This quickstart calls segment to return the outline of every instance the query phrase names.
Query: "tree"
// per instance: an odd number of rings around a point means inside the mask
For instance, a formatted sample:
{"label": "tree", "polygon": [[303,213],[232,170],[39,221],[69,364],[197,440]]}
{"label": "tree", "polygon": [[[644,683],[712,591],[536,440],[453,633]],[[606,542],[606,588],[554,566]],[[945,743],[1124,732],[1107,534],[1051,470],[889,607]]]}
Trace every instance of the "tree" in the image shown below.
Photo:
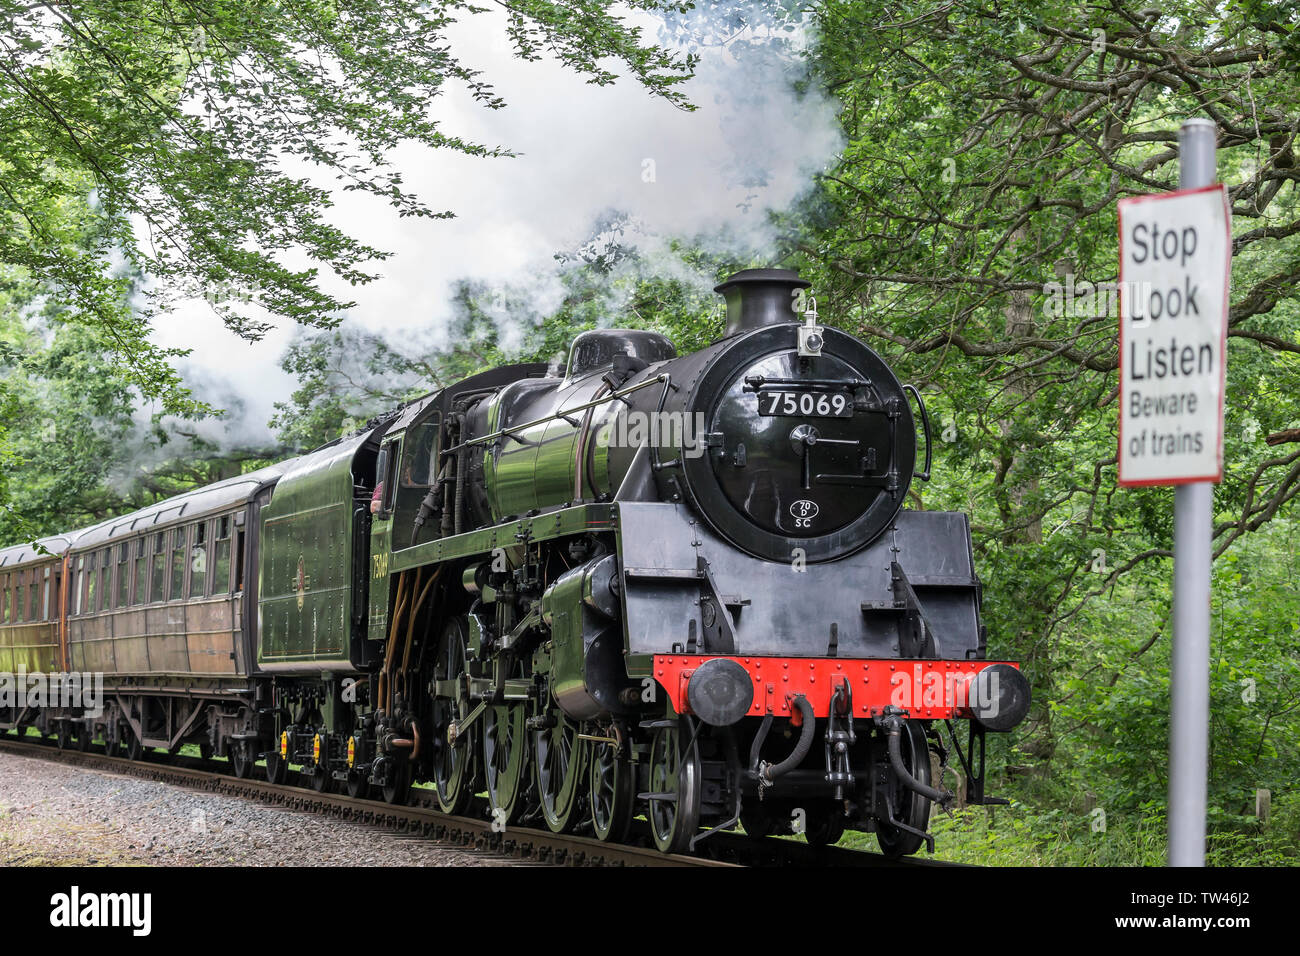
{"label": "tree", "polygon": [[[1116,312],[1116,199],[1175,187],[1178,125],[1186,116],[1209,116],[1220,126],[1220,175],[1229,185],[1235,223],[1229,369],[1227,476],[1218,493],[1217,553],[1276,516],[1300,491],[1300,450],[1269,451],[1264,438],[1296,423],[1300,223],[1294,143],[1300,117],[1294,2],[1205,6],[1194,2],[1151,5],[1115,0],[1096,6],[1011,0],[993,5],[947,4],[906,12],[876,0],[829,0],[813,8],[821,41],[812,59],[818,80],[840,97],[850,143],[838,168],[827,176],[798,246],[817,271],[816,283],[829,315],[870,337],[927,394],[938,423],[941,479],[924,497],[971,512],[989,586],[996,646],[1027,658],[1041,699],[1055,696],[1059,645],[1093,596],[1113,595],[1122,577],[1169,555],[1170,523],[1166,492],[1115,489]],[[1157,635],[1164,632],[1167,594],[1132,583],[1154,613],[1133,616]],[[1039,708],[1038,756],[1051,754],[1050,710]],[[1151,646],[1139,639],[1122,662],[1110,657],[1106,666],[1131,667]]]}
{"label": "tree", "polygon": [[145,506],[153,501],[239,473],[283,452],[277,448],[233,448],[196,431],[196,423],[158,413],[142,415],[140,392],[113,356],[113,343],[97,328],[68,320],[68,312],[29,278],[21,279],[0,267],[0,402],[3,465],[0,469],[0,545],[59,531],[66,531]]}
{"label": "tree", "polygon": [[[441,128],[428,109],[450,86],[461,85],[486,109],[504,106],[488,80],[459,58],[445,38],[451,24],[488,11],[465,0],[367,0],[351,3],[257,0],[74,0],[52,3],[0,0],[0,264],[20,267],[65,302],[72,320],[99,329],[123,362],[132,383],[171,414],[200,409],[169,364],[177,355],[148,342],[149,322],[179,296],[205,295],[235,333],[256,340],[268,327],[239,305],[247,301],[310,327],[332,327],[349,304],[323,291],[318,280],[322,268],[355,285],[375,278],[367,266],[387,255],[328,224],[329,191],[285,171],[289,161],[302,161],[332,175],[345,190],[360,190],[390,201],[402,215],[448,217],[406,190],[386,154],[403,140],[479,156],[509,155],[508,144],[473,143]],[[621,69],[654,94],[687,107],[678,87],[695,61],[647,44],[609,0],[503,0],[509,38],[518,56],[534,60],[546,52],[599,85],[612,83]],[[109,264],[121,257],[153,279],[133,303]],[[69,240],[86,216],[101,223],[89,245]],[[619,7],[650,11],[679,4],[637,0]],[[295,250],[309,261],[298,268],[285,263]]]}

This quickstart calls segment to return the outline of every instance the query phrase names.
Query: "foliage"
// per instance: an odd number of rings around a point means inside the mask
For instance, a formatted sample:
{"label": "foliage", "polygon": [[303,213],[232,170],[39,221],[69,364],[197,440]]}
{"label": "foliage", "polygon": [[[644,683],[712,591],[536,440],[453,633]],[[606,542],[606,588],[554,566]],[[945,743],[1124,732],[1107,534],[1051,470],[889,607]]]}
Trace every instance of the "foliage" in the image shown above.
{"label": "foliage", "polygon": [[[366,0],[352,3],[203,0],[199,2],[79,0],[55,4],[0,0],[0,264],[21,267],[64,299],[74,321],[94,328],[111,343],[133,385],[175,414],[199,409],[169,363],[177,355],[148,341],[150,319],[178,297],[204,295],[234,332],[255,340],[269,327],[240,304],[249,302],[310,327],[332,327],[348,304],[321,289],[321,268],[354,285],[375,278],[367,265],[386,256],[329,223],[330,190],[291,170],[306,169],[392,203],[403,216],[451,216],[452,210],[433,210],[406,189],[387,156],[403,140],[478,156],[509,155],[508,146],[472,142],[443,129],[428,114],[428,103],[452,89],[465,89],[484,109],[504,106],[488,80],[463,61],[447,42],[448,27],[487,9],[462,0]],[[656,94],[685,107],[679,85],[695,62],[642,42],[641,32],[606,0],[512,0],[503,4],[510,43],[519,56],[535,60],[544,51],[597,84],[610,84],[621,69]],[[124,280],[105,267],[122,257],[155,280],[141,291],[142,304],[124,301]],[[678,4],[638,0],[626,7],[650,11]],[[80,227],[88,216],[98,222],[91,242]]]}
{"label": "foliage", "polygon": [[[285,448],[312,448],[427,390],[508,361],[552,361],[579,330],[616,324],[662,331],[685,353],[716,339],[723,326],[711,283],[746,265],[797,265],[814,284],[823,320],[861,335],[925,395],[935,427],[935,480],[913,488],[912,507],[957,509],[971,514],[992,654],[1023,659],[1036,697],[1030,723],[990,741],[991,788],[1014,805],[935,819],[941,855],[954,860],[1042,865],[1163,862],[1169,687],[1171,492],[1115,486],[1117,366],[1114,301],[1092,293],[1116,276],[1115,200],[1175,186],[1179,121],[1207,114],[1220,126],[1219,172],[1234,203],[1234,254],[1224,482],[1217,488],[1212,613],[1211,862],[1294,863],[1300,854],[1300,801],[1287,792],[1300,767],[1300,589],[1297,585],[1295,496],[1300,492],[1300,234],[1296,2],[1074,4],[1062,0],[901,6],[876,0],[822,0],[729,11],[712,26],[739,34],[751,20],[811,28],[802,86],[817,85],[839,101],[847,149],[798,208],[777,218],[783,249],[772,262],[740,262],[683,239],[660,260],[619,244],[617,223],[562,259],[563,304],[535,314],[525,290],[462,285],[446,334],[383,337],[339,321],[342,304],[320,292],[313,267],[290,270],[276,254],[300,241],[318,263],[359,282],[379,255],[327,227],[328,194],[286,174],[272,159],[284,154],[319,163],[414,215],[437,215],[403,192],[384,156],[402,138],[485,155],[499,150],[431,128],[415,104],[451,82],[480,83],[431,39],[457,4],[420,5],[430,20],[407,23],[404,3],[281,6],[141,4],[138,42],[97,3],[60,4],[52,34],[29,24],[0,45],[0,128],[22,132],[0,161],[0,204],[0,262],[18,262],[0,284],[0,462],[0,483],[22,506],[0,517],[0,538],[110,512],[215,468],[172,417],[139,418],[141,397],[168,394],[164,411],[187,408],[182,386],[143,339],[155,301],[133,310],[134,271],[105,265],[112,254],[171,283],[259,284],[259,302],[305,325],[283,361],[300,385],[272,422]],[[688,67],[615,24],[606,3],[509,3],[521,54],[555,41],[569,64],[603,83],[606,56],[670,100]],[[143,208],[157,214],[163,251],[138,249],[126,218]],[[27,76],[90,138],[74,137],[18,85]],[[157,468],[114,497],[114,481],[142,452]],[[1266,826],[1252,817],[1256,788],[1273,790],[1275,815]],[[39,417],[52,400],[68,410],[47,441]],[[260,325],[232,312],[231,327],[254,338]],[[118,77],[105,51],[122,56],[136,79]],[[340,70],[314,70],[307,50]],[[348,146],[321,132],[328,117]]]}
{"label": "foliage", "polygon": [[[1166,489],[1122,490],[1115,487],[1116,314],[1112,297],[1086,294],[1116,277],[1115,201],[1122,196],[1170,189],[1176,184],[1177,126],[1188,115],[1210,115],[1220,127],[1220,176],[1229,186],[1234,216],[1234,260],[1228,379],[1227,475],[1217,494],[1216,555],[1230,555],[1241,535],[1267,527],[1300,492],[1300,452],[1286,448],[1297,417],[1297,301],[1300,253],[1294,141],[1299,103],[1293,30],[1255,5],[1230,5],[1211,14],[1199,4],[1002,3],[993,8],[960,3],[906,11],[870,0],[833,0],[813,7],[820,42],[809,58],[815,77],[841,100],[849,146],[789,236],[833,321],[867,336],[905,377],[923,387],[937,424],[937,479],[920,494],[925,505],[971,512],[994,649],[1025,660],[1038,699],[1031,724],[1017,743],[1030,762],[1050,760],[1060,740],[1056,700],[1078,701],[1086,684],[1093,711],[1069,715],[1070,750],[1123,762],[1131,793],[1154,799],[1162,755],[1134,751],[1164,738],[1162,727],[1141,720],[1166,695],[1171,495]],[[1290,646],[1271,646],[1270,666],[1281,665]],[[1221,651],[1234,664],[1247,645],[1238,641]],[[1277,538],[1265,564],[1287,551]],[[1216,727],[1216,743],[1242,729]],[[1065,289],[1081,293],[1070,308]]]}
{"label": "foliage", "polygon": [[195,423],[163,414],[143,415],[142,398],[131,376],[115,358],[113,341],[99,329],[69,319],[69,312],[53,297],[42,294],[37,282],[0,269],[0,468],[0,501],[11,502],[0,513],[0,541],[6,544],[80,527],[196,486],[214,481],[278,454],[275,448],[231,449],[195,432]]}

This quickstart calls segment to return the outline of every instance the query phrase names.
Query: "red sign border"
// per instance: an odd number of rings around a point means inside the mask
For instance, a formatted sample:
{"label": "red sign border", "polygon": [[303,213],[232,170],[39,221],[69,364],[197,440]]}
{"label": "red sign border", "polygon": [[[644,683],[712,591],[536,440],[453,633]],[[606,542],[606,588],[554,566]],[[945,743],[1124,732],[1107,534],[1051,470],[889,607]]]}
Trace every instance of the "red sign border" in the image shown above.
{"label": "red sign border", "polygon": [[[1226,184],[1216,183],[1207,186],[1175,191],[1122,198],[1117,202],[1117,229],[1119,240],[1118,316],[1119,348],[1118,362],[1119,378],[1119,403],[1117,457],[1117,484],[1122,487],[1176,486],[1201,482],[1221,483],[1224,472],[1224,459],[1223,450],[1225,426],[1224,411],[1226,390],[1227,337],[1232,253],[1231,222],[1231,209]],[[1217,438],[1217,452],[1218,472],[1212,475],[1191,477],[1146,479],[1124,479],[1123,474],[1123,431],[1125,400],[1123,301],[1125,287],[1124,276],[1124,239],[1122,226],[1123,220],[1118,210],[1127,206],[1160,201],[1214,191],[1220,192],[1225,212],[1225,237],[1228,254],[1224,280],[1223,317],[1221,336],[1221,356],[1219,412],[1220,425]]]}

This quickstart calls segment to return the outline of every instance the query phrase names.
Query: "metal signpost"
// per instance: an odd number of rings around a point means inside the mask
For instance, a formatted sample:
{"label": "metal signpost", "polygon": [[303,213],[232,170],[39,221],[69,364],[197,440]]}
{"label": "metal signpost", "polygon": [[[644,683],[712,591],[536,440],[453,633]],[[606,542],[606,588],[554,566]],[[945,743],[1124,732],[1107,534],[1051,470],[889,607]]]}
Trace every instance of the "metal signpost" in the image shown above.
{"label": "metal signpost", "polygon": [[1169,805],[1169,865],[1204,865],[1208,738],[1210,581],[1213,485],[1221,480],[1228,290],[1231,250],[1229,212],[1225,188],[1216,184],[1216,128],[1210,120],[1191,119],[1180,130],[1180,190],[1174,193],[1130,198],[1119,202],[1120,254],[1120,422],[1119,481],[1121,485],[1176,485],[1175,496]]}

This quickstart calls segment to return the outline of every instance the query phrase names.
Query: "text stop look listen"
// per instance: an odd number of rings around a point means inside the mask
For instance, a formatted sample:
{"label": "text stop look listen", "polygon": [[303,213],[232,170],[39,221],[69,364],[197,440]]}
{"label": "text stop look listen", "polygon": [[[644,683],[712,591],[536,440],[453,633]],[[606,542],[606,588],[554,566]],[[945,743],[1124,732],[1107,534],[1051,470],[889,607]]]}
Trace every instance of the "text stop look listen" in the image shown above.
{"label": "text stop look listen", "polygon": [[1227,196],[1219,185],[1208,188],[1127,199],[1119,203],[1121,259],[1120,270],[1121,336],[1120,483],[1149,484],[1219,479],[1222,469],[1222,411],[1229,245]]}

